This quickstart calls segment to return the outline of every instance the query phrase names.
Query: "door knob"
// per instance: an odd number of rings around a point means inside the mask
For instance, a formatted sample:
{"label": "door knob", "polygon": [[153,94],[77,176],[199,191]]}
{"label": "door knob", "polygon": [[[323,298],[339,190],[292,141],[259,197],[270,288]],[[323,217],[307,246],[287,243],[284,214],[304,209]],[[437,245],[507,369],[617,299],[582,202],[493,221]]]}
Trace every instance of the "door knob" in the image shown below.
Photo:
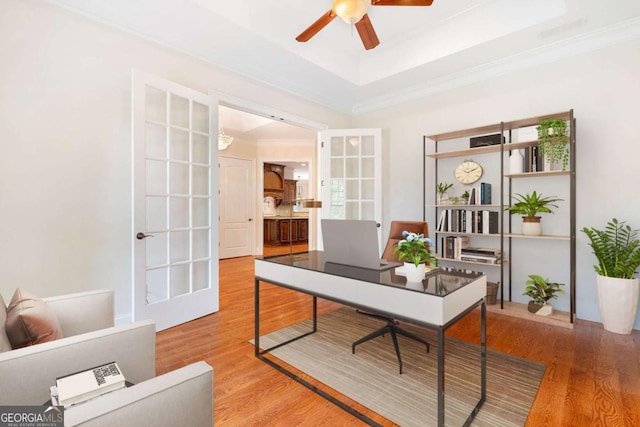
{"label": "door knob", "polygon": [[155,237],[152,235],[147,235],[141,232],[140,232],[136,234],[136,238],[139,240],[141,240],[148,237]]}
{"label": "door knob", "polygon": [[248,220],[249,222],[253,222],[251,221],[254,219],[250,218]]}

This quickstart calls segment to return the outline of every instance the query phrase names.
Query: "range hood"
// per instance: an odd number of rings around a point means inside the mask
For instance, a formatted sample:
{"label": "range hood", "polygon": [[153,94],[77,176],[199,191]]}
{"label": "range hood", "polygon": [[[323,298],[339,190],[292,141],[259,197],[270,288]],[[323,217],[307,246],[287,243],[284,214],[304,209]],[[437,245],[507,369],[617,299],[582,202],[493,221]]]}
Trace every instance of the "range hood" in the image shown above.
{"label": "range hood", "polygon": [[273,197],[277,200],[282,200],[284,195],[284,166],[280,165],[264,163],[264,197]]}

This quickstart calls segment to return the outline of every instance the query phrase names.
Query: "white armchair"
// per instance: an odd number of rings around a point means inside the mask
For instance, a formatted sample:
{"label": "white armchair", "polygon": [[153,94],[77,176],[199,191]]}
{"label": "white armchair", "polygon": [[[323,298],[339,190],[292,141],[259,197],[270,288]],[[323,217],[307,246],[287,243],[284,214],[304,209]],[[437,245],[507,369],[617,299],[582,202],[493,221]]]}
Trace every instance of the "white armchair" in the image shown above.
{"label": "white armchair", "polygon": [[113,361],[117,362],[127,380],[136,385],[130,388],[119,390],[65,410],[65,426],[103,426],[132,425],[141,426],[173,426],[178,425],[213,426],[213,372],[210,366],[202,361],[155,378],[155,324],[150,320],[114,327],[113,302],[113,290],[104,290],[79,293],[44,299],[56,314],[64,335],[62,339],[0,353],[0,405],[41,405],[49,399],[49,387],[55,384],[56,378]]}

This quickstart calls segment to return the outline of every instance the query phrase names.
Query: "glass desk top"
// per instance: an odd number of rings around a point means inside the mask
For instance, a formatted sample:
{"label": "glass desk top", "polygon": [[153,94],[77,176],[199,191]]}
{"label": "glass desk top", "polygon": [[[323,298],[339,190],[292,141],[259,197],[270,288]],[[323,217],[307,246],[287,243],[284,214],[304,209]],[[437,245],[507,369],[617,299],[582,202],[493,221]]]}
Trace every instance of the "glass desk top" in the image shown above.
{"label": "glass desk top", "polygon": [[401,272],[402,267],[394,267],[380,271],[334,263],[325,261],[321,250],[308,252],[266,257],[259,257],[255,259],[268,262],[349,278],[382,285],[405,289],[416,292],[424,293],[436,296],[446,296],[458,290],[480,278],[484,273],[475,271],[441,267],[435,270],[426,273],[425,278],[422,282],[408,282]]}

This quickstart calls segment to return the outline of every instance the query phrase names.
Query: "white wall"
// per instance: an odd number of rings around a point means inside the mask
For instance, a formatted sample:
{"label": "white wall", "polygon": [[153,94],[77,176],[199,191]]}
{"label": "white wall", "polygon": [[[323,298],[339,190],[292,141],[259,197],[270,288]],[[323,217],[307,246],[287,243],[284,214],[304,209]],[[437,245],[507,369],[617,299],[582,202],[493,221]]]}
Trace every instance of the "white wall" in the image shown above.
{"label": "white wall", "polygon": [[[577,230],[589,225],[601,228],[613,217],[627,221],[632,227],[640,229],[640,204],[636,196],[640,179],[640,127],[638,102],[640,95],[640,40],[600,50],[453,90],[382,111],[355,117],[354,127],[383,126],[389,168],[385,191],[385,218],[422,218],[422,136],[573,109],[577,120]],[[585,235],[577,231],[577,317],[600,322],[595,285],[595,274],[592,267],[595,261]],[[566,275],[559,268],[542,274],[553,277]],[[428,186],[435,186],[431,179],[433,172],[427,171]],[[640,315],[634,327],[640,328]],[[553,215],[542,220],[553,221]]]}
{"label": "white wall", "polygon": [[[349,127],[352,119],[321,107],[84,18],[37,0],[3,0],[0,18],[0,131],[3,154],[0,166],[0,200],[2,205],[0,291],[8,300],[17,285],[43,296],[105,287],[116,289],[116,314],[123,316],[130,312],[131,273],[130,108],[130,69],[136,67],[206,93],[211,88],[336,128]],[[355,127],[382,127],[384,143],[384,220],[422,218],[422,192],[422,136],[573,108],[578,119],[577,226],[603,226],[613,215],[640,229],[640,211],[636,196],[640,173],[638,169],[638,101],[640,97],[640,42],[635,41],[461,88],[353,119]],[[577,305],[579,318],[599,321],[592,256],[583,233],[577,233]]]}
{"label": "white wall", "polygon": [[23,287],[41,296],[110,287],[116,291],[116,316],[125,317],[131,312],[131,100],[131,68],[138,68],[203,92],[213,89],[282,111],[313,119],[333,127],[348,126],[350,118],[175,52],[87,19],[45,2],[33,0],[3,0],[0,19],[0,130],[2,149],[0,169],[0,199],[2,205],[0,227],[0,291],[7,301],[17,286]]}

